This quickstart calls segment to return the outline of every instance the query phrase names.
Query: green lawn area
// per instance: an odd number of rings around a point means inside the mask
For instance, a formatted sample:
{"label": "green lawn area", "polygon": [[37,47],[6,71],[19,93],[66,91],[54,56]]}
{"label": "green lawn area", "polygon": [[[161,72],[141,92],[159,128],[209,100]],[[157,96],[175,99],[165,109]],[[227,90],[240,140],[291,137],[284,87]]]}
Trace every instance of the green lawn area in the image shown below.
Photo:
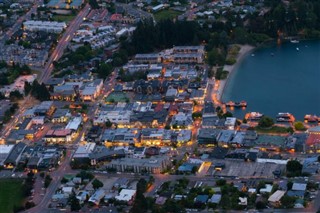
{"label": "green lawn area", "polygon": [[279,134],[284,133],[288,133],[289,131],[289,129],[285,127],[276,126],[272,126],[272,127],[267,129],[256,127],[256,131],[259,133],[281,133]]}
{"label": "green lawn area", "polygon": [[125,102],[129,101],[129,99],[124,92],[111,92],[107,98],[106,97],[106,102],[112,102],[110,103],[117,102],[115,103],[120,102]]}
{"label": "green lawn area", "polygon": [[173,19],[182,14],[181,12],[170,10],[164,10],[154,13],[154,17],[156,21],[159,21],[165,19]]}
{"label": "green lawn area", "polygon": [[22,203],[23,202],[22,187],[23,181],[21,180],[16,180],[2,179],[4,180],[0,180],[0,213],[9,213],[13,212],[13,207],[15,206],[19,207]]}
{"label": "green lawn area", "polygon": [[52,17],[54,21],[62,22],[66,22],[67,23],[71,21],[75,18],[75,15],[55,15]]}

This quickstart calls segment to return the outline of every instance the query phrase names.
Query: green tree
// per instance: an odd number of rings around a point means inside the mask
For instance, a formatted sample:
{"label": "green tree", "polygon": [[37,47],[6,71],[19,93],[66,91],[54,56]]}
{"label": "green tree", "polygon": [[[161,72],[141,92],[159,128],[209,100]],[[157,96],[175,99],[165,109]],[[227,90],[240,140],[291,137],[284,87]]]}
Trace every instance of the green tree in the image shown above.
{"label": "green tree", "polygon": [[223,118],[232,117],[233,117],[233,114],[230,112],[228,111],[222,115]]}
{"label": "green tree", "polygon": [[102,65],[101,63],[97,71],[97,73],[99,78],[106,79],[112,72],[113,68],[110,64],[106,63],[102,63]]}
{"label": "green tree", "polygon": [[84,171],[82,171],[76,175],[76,177],[80,177],[82,180],[87,179],[91,180],[95,177],[94,176],[91,172]]}
{"label": "green tree", "polygon": [[138,181],[137,186],[137,194],[138,192],[140,193],[144,193],[147,189],[147,181],[144,179],[142,178]]}
{"label": "green tree", "polygon": [[256,204],[256,209],[260,210],[261,209],[265,209],[266,207],[266,203],[262,201],[258,201]]}
{"label": "green tree", "polygon": [[103,187],[104,184],[99,180],[97,179],[95,179],[92,181],[92,185],[95,190],[99,188]]}
{"label": "green tree", "polygon": [[289,174],[290,175],[297,176],[301,175],[302,165],[299,161],[295,160],[292,160],[288,161],[288,162],[286,166],[287,171]]}
{"label": "green tree", "polygon": [[202,113],[200,112],[194,112],[193,114],[192,112],[192,117],[193,119],[202,118]]}
{"label": "green tree", "polygon": [[226,180],[222,179],[220,179],[216,181],[216,185],[218,186],[222,186],[226,185]]}
{"label": "green tree", "polygon": [[193,166],[192,169],[192,174],[196,174],[198,170],[198,167],[197,166]]}
{"label": "green tree", "polygon": [[297,130],[306,130],[305,126],[304,125],[301,121],[296,122],[294,124],[294,128]]}
{"label": "green tree", "polygon": [[99,5],[97,1],[98,0],[89,0],[89,3],[92,9],[99,9]]}
{"label": "green tree", "polygon": [[50,184],[52,180],[52,177],[50,175],[46,175],[45,178],[44,183],[44,187],[47,188],[48,188],[48,187]]}
{"label": "green tree", "polygon": [[272,126],[273,126],[274,122],[272,118],[265,116],[263,116],[260,120],[258,124],[259,127],[264,128],[268,128]]}
{"label": "green tree", "polygon": [[105,124],[106,126],[106,128],[111,128],[113,124],[112,123],[109,119],[108,119]]}
{"label": "green tree", "polygon": [[15,91],[10,92],[9,97],[11,101],[15,101],[20,100],[24,97],[23,96],[19,91],[15,90]]}
{"label": "green tree", "polygon": [[76,194],[73,192],[69,198],[70,208],[71,206],[71,211],[77,211],[81,209],[81,206],[78,199],[76,198]]}
{"label": "green tree", "polygon": [[288,196],[289,195],[285,195],[281,198],[280,202],[281,200],[281,205],[285,208],[293,208],[294,206],[294,205],[296,198]]}

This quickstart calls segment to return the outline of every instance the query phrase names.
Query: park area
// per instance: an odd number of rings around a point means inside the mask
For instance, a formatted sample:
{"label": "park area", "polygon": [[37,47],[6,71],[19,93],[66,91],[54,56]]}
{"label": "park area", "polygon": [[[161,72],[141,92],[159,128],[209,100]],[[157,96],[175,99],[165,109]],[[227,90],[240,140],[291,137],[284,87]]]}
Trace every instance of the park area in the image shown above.
{"label": "park area", "polygon": [[125,102],[129,102],[129,98],[127,97],[125,93],[121,92],[117,92],[113,91],[113,93],[112,91],[106,99],[106,102],[111,103]]}
{"label": "park area", "polygon": [[154,17],[156,21],[160,21],[162,20],[169,19],[171,20],[182,14],[181,12],[170,10],[164,10],[154,13]]}
{"label": "park area", "polygon": [[54,21],[60,22],[64,22],[68,23],[72,21],[75,17],[75,15],[53,15],[53,17],[52,17]]}
{"label": "park area", "polygon": [[24,198],[22,193],[22,189],[23,181],[21,180],[4,179],[0,180],[0,213],[9,213],[14,212],[14,209],[19,209],[19,208],[22,204]]}

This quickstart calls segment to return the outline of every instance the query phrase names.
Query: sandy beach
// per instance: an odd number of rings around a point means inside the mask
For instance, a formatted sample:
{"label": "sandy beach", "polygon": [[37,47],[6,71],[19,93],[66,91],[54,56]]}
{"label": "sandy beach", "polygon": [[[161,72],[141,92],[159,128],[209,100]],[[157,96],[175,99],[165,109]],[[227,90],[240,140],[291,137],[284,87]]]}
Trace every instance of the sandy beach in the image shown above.
{"label": "sandy beach", "polygon": [[228,76],[226,79],[222,80],[220,80],[220,82],[218,90],[216,92],[217,95],[216,96],[219,101],[221,101],[221,97],[230,77],[234,71],[238,68],[244,58],[251,52],[252,52],[255,47],[254,46],[246,45],[239,45],[241,49],[240,50],[236,58],[237,62],[235,64],[231,65],[224,65],[223,70],[225,70],[229,72]]}

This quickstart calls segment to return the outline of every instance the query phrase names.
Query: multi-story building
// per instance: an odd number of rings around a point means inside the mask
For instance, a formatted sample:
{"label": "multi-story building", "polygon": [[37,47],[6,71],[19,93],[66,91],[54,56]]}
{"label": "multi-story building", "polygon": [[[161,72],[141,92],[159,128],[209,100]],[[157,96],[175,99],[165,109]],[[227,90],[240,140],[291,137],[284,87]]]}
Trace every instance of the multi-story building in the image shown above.
{"label": "multi-story building", "polygon": [[101,141],[105,143],[106,146],[126,146],[133,145],[140,142],[140,130],[135,128],[118,128],[116,129],[106,129],[102,134]]}
{"label": "multi-story building", "polygon": [[65,22],[56,22],[44,21],[40,21],[28,20],[23,23],[23,26],[25,30],[34,31],[43,31],[53,33],[61,33],[67,26]]}
{"label": "multi-story building", "polygon": [[129,172],[142,173],[146,172],[147,173],[158,174],[160,173],[166,169],[171,165],[171,162],[168,156],[160,156],[156,157],[152,157],[147,159],[133,158],[124,158],[112,160],[108,165],[109,168],[113,168],[120,172]]}
{"label": "multi-story building", "polygon": [[135,55],[134,62],[140,64],[154,64],[161,63],[161,59],[160,54],[156,53],[152,54],[139,54]]}

